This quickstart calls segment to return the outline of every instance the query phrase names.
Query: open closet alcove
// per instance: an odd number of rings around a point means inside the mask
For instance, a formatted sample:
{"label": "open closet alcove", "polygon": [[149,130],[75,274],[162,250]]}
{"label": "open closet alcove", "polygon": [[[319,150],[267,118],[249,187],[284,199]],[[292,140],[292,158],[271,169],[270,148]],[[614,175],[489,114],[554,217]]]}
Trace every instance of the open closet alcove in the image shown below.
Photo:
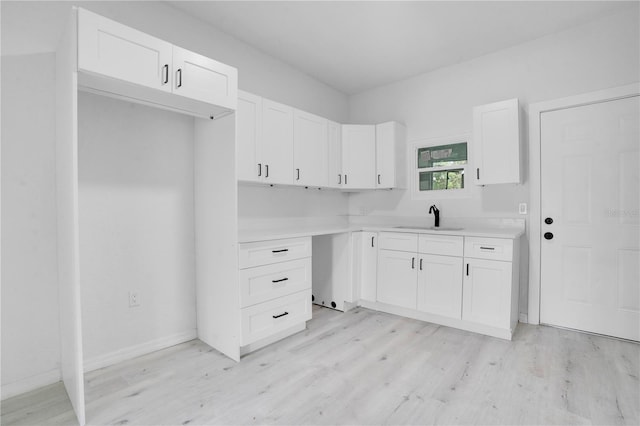
{"label": "open closet alcove", "polygon": [[[94,291],[89,299],[82,291],[88,286],[106,286],[112,277],[127,301],[123,275],[139,273],[132,280],[173,280],[171,289],[182,292],[175,302],[183,304],[183,313],[195,301],[195,309],[182,320],[195,325],[198,338],[233,359],[240,359],[239,300],[237,284],[237,205],[235,119],[237,96],[237,70],[233,68],[172,45],[84,10],[74,8],[57,51],[56,109],[57,113],[56,157],[58,221],[58,260],[62,374],[64,384],[80,424],[85,425],[84,372],[102,365],[98,362],[88,363],[83,350],[83,328],[91,315],[90,333],[100,332],[96,316],[109,310],[108,300],[102,307]],[[102,318],[112,329],[126,323],[125,309],[114,308],[111,313],[121,318]],[[110,251],[109,264],[101,263],[99,250],[92,251],[91,243],[101,240]],[[154,273],[154,264],[163,259],[170,265],[155,265],[159,270],[173,267],[174,275]],[[147,284],[141,298],[152,298],[153,287]],[[174,134],[166,134],[164,121],[170,121]],[[121,155],[122,163],[114,170],[107,169],[117,164]],[[170,303],[171,295],[165,295],[162,303]],[[147,199],[144,207],[135,203]],[[110,271],[119,270],[111,277],[106,275]]]}

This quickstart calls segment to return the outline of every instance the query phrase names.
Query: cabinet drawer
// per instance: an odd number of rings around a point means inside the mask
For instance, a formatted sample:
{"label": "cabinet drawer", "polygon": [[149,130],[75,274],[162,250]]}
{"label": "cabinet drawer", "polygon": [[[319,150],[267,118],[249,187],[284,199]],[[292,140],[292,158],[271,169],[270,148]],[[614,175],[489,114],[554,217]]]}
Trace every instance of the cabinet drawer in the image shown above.
{"label": "cabinet drawer", "polygon": [[240,270],[240,283],[241,307],[246,307],[311,288],[312,272],[312,265],[311,258],[305,258],[296,260],[251,268]]}
{"label": "cabinet drawer", "polygon": [[246,345],[267,337],[300,323],[311,319],[311,290],[309,289],[273,300],[242,309],[242,345]]}
{"label": "cabinet drawer", "polygon": [[512,261],[513,253],[513,240],[497,238],[488,238],[466,237],[464,247],[464,256],[472,258],[496,260],[508,261]]}
{"label": "cabinet drawer", "polygon": [[311,237],[301,237],[303,238],[282,239],[240,244],[239,249],[239,268],[246,268],[270,264],[308,257],[310,257],[312,252],[311,247]]}
{"label": "cabinet drawer", "polygon": [[381,232],[379,235],[379,249],[411,252],[416,253],[418,248],[418,234],[412,233]]}
{"label": "cabinet drawer", "polygon": [[425,254],[441,255],[462,257],[463,255],[464,237],[460,236],[432,235],[433,234],[419,234],[419,252]]}

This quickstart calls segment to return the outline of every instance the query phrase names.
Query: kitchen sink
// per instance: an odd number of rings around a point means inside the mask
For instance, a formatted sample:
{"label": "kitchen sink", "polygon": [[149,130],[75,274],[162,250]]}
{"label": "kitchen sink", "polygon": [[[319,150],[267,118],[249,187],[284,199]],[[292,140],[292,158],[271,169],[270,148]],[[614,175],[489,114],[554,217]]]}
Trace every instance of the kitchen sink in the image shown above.
{"label": "kitchen sink", "polygon": [[418,226],[396,226],[393,228],[406,229],[419,229],[423,230],[440,231],[459,231],[464,229],[465,228],[459,227],[436,227],[430,226],[432,227]]}

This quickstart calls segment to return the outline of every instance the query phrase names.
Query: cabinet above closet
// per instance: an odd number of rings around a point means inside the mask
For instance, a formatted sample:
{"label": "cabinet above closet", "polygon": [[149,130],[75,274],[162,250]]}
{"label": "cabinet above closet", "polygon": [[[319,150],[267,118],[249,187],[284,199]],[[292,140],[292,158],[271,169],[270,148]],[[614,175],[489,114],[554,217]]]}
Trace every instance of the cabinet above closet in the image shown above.
{"label": "cabinet above closet", "polygon": [[244,182],[352,190],[405,188],[405,129],[400,123],[390,122],[377,125],[342,125],[322,117],[239,90],[237,117],[238,180]]}
{"label": "cabinet above closet", "polygon": [[237,103],[237,69],[190,51],[83,9],[78,9],[78,56],[79,86],[83,89],[105,95],[118,97],[133,101],[201,117],[219,117],[235,110]]}

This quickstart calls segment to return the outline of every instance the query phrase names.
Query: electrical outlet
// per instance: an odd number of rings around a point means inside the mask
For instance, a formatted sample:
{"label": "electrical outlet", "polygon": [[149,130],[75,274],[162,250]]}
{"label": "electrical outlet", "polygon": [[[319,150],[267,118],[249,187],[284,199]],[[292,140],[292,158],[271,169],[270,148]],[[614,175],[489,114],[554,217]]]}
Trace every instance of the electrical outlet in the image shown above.
{"label": "electrical outlet", "polygon": [[136,307],[140,306],[140,296],[138,291],[130,291],[129,294],[129,307]]}
{"label": "electrical outlet", "polygon": [[526,215],[527,213],[527,204],[525,203],[519,203],[518,210],[519,210],[519,214]]}

